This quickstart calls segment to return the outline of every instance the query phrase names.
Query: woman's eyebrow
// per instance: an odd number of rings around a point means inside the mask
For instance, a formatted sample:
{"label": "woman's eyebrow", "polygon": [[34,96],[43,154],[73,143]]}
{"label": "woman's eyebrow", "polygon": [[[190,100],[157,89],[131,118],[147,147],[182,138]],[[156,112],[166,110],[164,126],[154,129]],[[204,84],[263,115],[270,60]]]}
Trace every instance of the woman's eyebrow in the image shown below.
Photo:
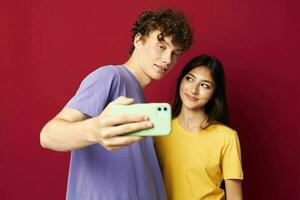
{"label": "woman's eyebrow", "polygon": [[185,74],[193,77],[196,78],[195,75],[194,75],[191,73],[189,73]]}
{"label": "woman's eyebrow", "polygon": [[[206,82],[212,84],[213,86],[214,83],[212,81],[204,79],[201,79],[202,82]],[[187,73],[187,75],[194,77],[192,78],[197,78],[194,74],[190,73]]]}
{"label": "woman's eyebrow", "polygon": [[206,82],[211,84],[212,86],[213,84],[214,83],[208,80],[202,80],[202,82]]}

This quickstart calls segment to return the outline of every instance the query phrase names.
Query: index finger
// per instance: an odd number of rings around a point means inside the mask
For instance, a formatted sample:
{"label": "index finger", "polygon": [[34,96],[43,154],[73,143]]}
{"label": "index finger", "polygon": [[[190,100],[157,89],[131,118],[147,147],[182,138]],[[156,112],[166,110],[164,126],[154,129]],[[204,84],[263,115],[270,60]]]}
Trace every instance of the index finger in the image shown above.
{"label": "index finger", "polygon": [[143,115],[119,115],[117,116],[107,116],[104,118],[102,118],[102,122],[104,126],[113,126],[125,124],[138,122],[149,121],[149,118],[147,116]]}
{"label": "index finger", "polygon": [[111,127],[106,129],[106,137],[109,138],[124,135],[126,135],[136,131],[152,128],[153,126],[153,124],[149,121],[142,121],[144,122],[139,122],[127,123]]}
{"label": "index finger", "polygon": [[134,99],[133,98],[129,98],[124,96],[121,96],[119,97],[113,101],[108,104],[111,105],[118,105],[116,104],[123,105],[128,105],[134,103]]}

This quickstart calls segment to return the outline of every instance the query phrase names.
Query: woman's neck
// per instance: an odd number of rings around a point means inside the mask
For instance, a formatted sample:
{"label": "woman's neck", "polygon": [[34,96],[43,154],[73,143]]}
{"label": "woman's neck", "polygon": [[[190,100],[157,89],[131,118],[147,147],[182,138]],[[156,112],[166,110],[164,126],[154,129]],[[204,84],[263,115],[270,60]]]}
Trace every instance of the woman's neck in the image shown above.
{"label": "woman's neck", "polygon": [[180,113],[178,116],[178,121],[181,127],[186,130],[190,132],[195,132],[203,130],[203,128],[207,126],[207,116],[205,113],[204,109],[195,111],[186,109],[183,106]]}

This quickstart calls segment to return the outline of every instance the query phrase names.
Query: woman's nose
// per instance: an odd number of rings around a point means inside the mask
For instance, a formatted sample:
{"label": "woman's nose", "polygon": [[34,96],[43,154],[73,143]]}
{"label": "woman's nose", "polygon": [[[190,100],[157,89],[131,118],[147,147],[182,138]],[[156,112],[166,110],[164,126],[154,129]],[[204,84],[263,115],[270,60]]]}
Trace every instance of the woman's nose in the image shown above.
{"label": "woman's nose", "polygon": [[199,89],[197,84],[192,84],[191,89],[192,94],[198,95],[199,93]]}

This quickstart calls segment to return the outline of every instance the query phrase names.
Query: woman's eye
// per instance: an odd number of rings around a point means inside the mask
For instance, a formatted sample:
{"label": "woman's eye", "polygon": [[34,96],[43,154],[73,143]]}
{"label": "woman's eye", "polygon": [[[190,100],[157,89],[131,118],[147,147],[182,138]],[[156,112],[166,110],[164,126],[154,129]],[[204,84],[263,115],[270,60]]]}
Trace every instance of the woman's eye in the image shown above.
{"label": "woman's eye", "polygon": [[192,81],[192,78],[188,76],[187,75],[185,79],[188,81]]}
{"label": "woman's eye", "polygon": [[210,89],[210,86],[206,84],[202,84],[202,88],[203,87],[206,89]]}

